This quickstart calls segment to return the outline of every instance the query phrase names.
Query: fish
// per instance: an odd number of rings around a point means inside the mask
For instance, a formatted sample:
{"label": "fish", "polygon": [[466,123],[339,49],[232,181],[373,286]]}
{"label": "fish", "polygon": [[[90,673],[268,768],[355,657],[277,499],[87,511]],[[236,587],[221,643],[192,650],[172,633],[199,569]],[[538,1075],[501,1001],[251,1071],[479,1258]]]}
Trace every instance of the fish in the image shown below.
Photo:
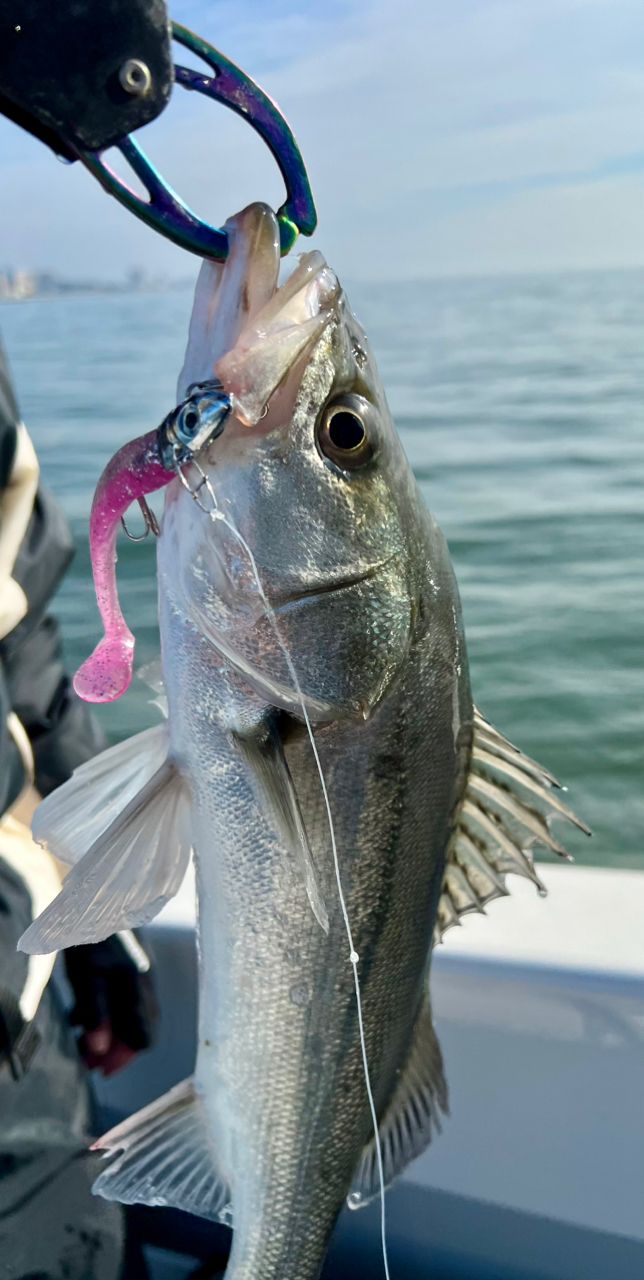
{"label": "fish", "polygon": [[[428,991],[432,950],[450,927],[505,893],[510,872],[527,878],[544,891],[532,858],[535,846],[567,856],[550,827],[555,816],[586,829],[558,796],[556,779],[497,732],[473,704],[459,593],[446,541],[423,501],[392,420],[371,348],[334,273],[318,251],[305,255],[285,283],[279,284],[279,231],[271,209],[255,203],[228,222],[230,254],[224,266],[203,262],[177,399],[202,380],[217,377],[233,405],[224,430],[167,488],[158,552],[161,665],[168,719],[87,763],[39,807],[34,835],[72,866],[59,895],[23,935],[22,949],[38,952],[90,941],[148,922],[179,888],[192,852],[195,861],[198,908],[199,1014],[195,1075],[109,1132],[97,1144],[108,1160],[93,1189],[111,1200],[171,1206],[234,1225],[227,1280],[316,1280],[341,1208],[367,1205],[427,1147],[448,1112],[448,1089]],[[364,1023],[361,1045],[356,978]],[[365,1063],[378,1127],[370,1110]]]}

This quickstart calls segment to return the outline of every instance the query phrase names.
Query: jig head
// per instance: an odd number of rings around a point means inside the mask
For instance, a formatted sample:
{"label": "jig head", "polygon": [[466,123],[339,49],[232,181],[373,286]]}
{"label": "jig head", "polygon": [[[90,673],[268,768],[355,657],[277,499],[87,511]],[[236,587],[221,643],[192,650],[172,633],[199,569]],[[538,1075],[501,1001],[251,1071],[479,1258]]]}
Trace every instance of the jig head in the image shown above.
{"label": "jig head", "polygon": [[215,379],[192,385],[185,400],[165,418],[160,426],[123,446],[108,463],[97,485],[90,515],[90,550],[96,597],[105,635],[74,676],[74,689],[83,700],[94,703],[112,702],[122,696],[132,681],[135,641],[121,610],[116,581],[116,542],[119,525],[132,502],[145,500],[146,495],[164,488],[207,445],[222,433],[232,402]]}
{"label": "jig head", "polygon": [[231,398],[224,392],[222,383],[216,378],[190,385],[186,398],[164,421],[158,429],[158,451],[165,467],[173,471],[191,461],[195,454],[221,434],[231,409]]}

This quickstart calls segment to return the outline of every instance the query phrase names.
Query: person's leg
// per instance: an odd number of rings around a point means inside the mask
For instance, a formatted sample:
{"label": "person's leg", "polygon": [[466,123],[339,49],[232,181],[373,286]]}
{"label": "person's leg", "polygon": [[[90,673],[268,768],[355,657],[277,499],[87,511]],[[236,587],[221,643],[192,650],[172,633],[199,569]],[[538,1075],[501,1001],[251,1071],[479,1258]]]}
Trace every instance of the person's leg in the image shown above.
{"label": "person's leg", "polygon": [[[123,1274],[124,1227],[122,1209],[90,1194],[98,1158],[87,1152],[87,1140],[90,1118],[90,1096],[86,1077],[67,1018],[51,985],[46,986],[33,1025],[33,1035],[15,1037],[20,1014],[15,1012],[29,980],[33,986],[36,974],[28,972],[34,958],[16,952],[16,941],[32,919],[32,901],[25,884],[15,870],[15,849],[13,843],[11,865],[2,858],[2,829],[0,825],[0,1037],[4,1049],[0,1063],[0,1254],[3,1280],[61,1280],[115,1280]],[[137,1266],[136,1280],[146,1272]]]}

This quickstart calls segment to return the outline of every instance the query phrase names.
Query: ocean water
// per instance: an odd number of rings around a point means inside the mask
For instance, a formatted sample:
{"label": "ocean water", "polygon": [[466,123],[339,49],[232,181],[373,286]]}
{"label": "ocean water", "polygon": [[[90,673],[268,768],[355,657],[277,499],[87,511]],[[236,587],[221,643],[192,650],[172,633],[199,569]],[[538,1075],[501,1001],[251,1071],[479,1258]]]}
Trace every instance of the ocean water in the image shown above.
{"label": "ocean water", "polygon": [[[593,827],[593,840],[571,833],[568,843],[578,861],[644,868],[644,272],[355,286],[349,294],[376,350],[397,426],[428,503],[448,537],[462,595],[475,699],[484,713],[516,743],[547,765],[568,786],[570,803]],[[10,355],[24,415],[40,455],[43,476],[69,515],[78,547],[77,557],[56,601],[71,669],[89,653],[99,636],[87,548],[87,521],[93,489],[104,464],[121,443],[155,426],[173,405],[191,301],[188,290],[156,294],[68,297],[0,307],[0,328]],[[142,663],[157,653],[155,567],[152,540],[136,545],[121,538],[118,569],[122,601]],[[113,740],[156,720],[146,688],[140,682],[121,702],[97,712]]]}

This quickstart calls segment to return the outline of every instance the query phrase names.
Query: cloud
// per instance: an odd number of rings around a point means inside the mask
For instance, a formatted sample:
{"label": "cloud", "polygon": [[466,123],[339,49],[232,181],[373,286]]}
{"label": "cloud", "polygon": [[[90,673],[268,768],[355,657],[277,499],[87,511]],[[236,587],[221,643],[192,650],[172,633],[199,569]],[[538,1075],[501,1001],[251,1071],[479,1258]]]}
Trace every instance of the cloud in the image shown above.
{"label": "cloud", "polygon": [[[644,261],[639,168],[644,166],[644,79],[639,52],[644,42],[644,9],[634,0],[456,0],[360,0],[297,4],[285,0],[207,3],[202,0],[176,0],[173,16],[202,32],[259,79],[289,115],[310,167],[320,214],[319,244],[344,275],[364,278],[608,264]],[[42,151],[7,125],[0,128],[0,178],[4,196],[0,213],[0,259],[53,265],[73,273],[96,269],[112,275],[137,262],[150,269],[185,275],[192,270],[184,254],[162,242],[104,196],[80,168],[64,169]],[[269,155],[238,119],[212,105],[177,91],[167,112],[141,136],[173,183],[197,209],[217,222],[254,197],[280,202],[281,185]]]}

